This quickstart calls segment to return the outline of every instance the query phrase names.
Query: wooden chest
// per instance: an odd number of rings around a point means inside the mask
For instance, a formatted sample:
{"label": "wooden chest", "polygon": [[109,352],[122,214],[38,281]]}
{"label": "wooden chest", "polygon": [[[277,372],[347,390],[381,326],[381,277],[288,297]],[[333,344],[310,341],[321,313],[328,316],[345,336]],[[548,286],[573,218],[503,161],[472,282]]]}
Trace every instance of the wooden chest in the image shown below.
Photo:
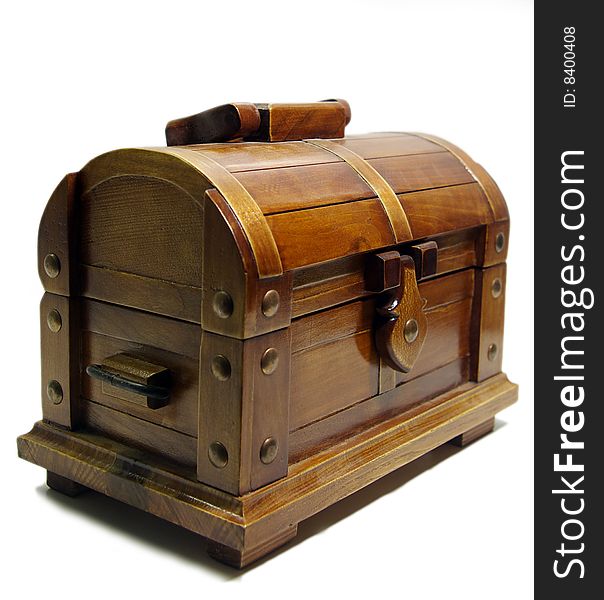
{"label": "wooden chest", "polygon": [[219,559],[241,567],[294,537],[298,522],[448,440],[464,444],[491,430],[495,413],[515,401],[518,390],[501,372],[509,217],[502,194],[484,169],[458,148],[440,138],[416,133],[383,133],[343,137],[351,112],[346,102],[333,100],[314,104],[226,105],[167,125],[168,147],[117,150],[95,158],[79,172],[66,176],[50,198],[39,229],[39,272],[46,292],[41,303],[43,420],[18,441],[20,456],[47,469],[49,486],[71,494],[91,488],[160,516],[209,538],[210,552]]}

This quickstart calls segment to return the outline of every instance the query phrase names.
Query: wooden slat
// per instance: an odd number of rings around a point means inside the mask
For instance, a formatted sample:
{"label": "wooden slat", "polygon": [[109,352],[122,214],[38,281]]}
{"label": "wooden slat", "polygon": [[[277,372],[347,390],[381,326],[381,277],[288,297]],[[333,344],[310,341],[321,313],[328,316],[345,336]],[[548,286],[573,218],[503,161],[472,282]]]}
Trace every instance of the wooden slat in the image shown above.
{"label": "wooden slat", "polygon": [[381,204],[377,198],[355,202],[336,205],[269,216],[267,220],[272,231],[281,256],[284,270],[292,269],[306,265],[331,260],[390,245],[395,243],[388,221]]}
{"label": "wooden slat", "polygon": [[495,221],[505,221],[509,219],[509,213],[503,195],[494,181],[484,168],[473,160],[470,156],[458,147],[443,139],[436,136],[416,133],[414,135],[439,145],[447,150],[458,159],[471,174],[483,189],[492,211],[493,216]]}
{"label": "wooden slat", "polygon": [[197,443],[195,438],[154,424],[86,400],[82,400],[82,412],[84,421],[91,430],[100,432],[115,440],[140,449],[151,454],[160,456],[187,466],[192,466],[196,465]]}
{"label": "wooden slat", "polygon": [[187,150],[200,151],[232,172],[267,169],[293,166],[339,162],[337,157],[304,142],[290,141],[292,142],[274,143],[252,142],[220,144],[208,144],[187,146]]}
{"label": "wooden slat", "polygon": [[470,184],[398,195],[398,197],[408,217],[415,238],[419,238],[439,234],[445,231],[452,231],[471,227],[490,222],[492,218],[488,206],[485,202],[481,189],[477,184]]}
{"label": "wooden slat", "polygon": [[[444,188],[465,183],[474,183],[474,179],[455,157],[445,151],[439,153],[375,159],[367,161],[372,167],[380,173],[396,193],[402,193],[434,188]],[[488,206],[483,197],[483,201],[488,211]],[[440,189],[434,192],[439,193]]]}
{"label": "wooden slat", "polygon": [[468,378],[468,358],[462,358],[441,367],[387,393],[356,404],[347,409],[290,433],[290,464],[295,463],[325,448],[332,446],[348,438],[378,422],[394,416],[406,408],[433,398],[464,383]]}
{"label": "wooden slat", "polygon": [[364,136],[348,136],[342,140],[335,140],[335,142],[350,149],[365,159],[381,158],[391,156],[400,156],[438,152],[445,150],[435,143],[415,136],[401,133],[368,134]]}
{"label": "wooden slat", "polygon": [[201,319],[201,307],[202,291],[201,287],[188,286],[158,279],[140,276],[110,269],[82,265],[80,270],[81,276],[82,296],[89,298],[109,302],[199,324]]}
{"label": "wooden slat", "polygon": [[81,330],[88,331],[147,346],[165,349],[177,354],[197,359],[199,352],[201,332],[198,326],[172,319],[144,313],[129,309],[89,300],[83,300]]}
{"label": "wooden slat", "polygon": [[372,396],[378,394],[378,360],[373,344],[372,333],[368,331],[304,351],[292,355],[291,370],[290,419],[289,425],[291,431]]}
{"label": "wooden slat", "polygon": [[371,329],[375,314],[375,304],[373,300],[365,300],[324,311],[296,320],[291,324],[292,344],[292,353],[296,352]]}
{"label": "wooden slat", "polygon": [[374,197],[375,193],[360,176],[344,162],[336,162],[317,165],[296,166],[279,169],[268,169],[260,171],[237,172],[236,177],[252,195],[265,215],[282,212],[332,204]]}

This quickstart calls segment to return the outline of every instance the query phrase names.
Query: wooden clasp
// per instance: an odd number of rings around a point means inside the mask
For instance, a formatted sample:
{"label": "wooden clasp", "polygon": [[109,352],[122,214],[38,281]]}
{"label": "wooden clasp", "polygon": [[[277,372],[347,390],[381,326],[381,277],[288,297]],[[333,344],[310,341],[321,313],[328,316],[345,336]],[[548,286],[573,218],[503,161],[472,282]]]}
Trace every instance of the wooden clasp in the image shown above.
{"label": "wooden clasp", "polygon": [[376,310],[375,341],[378,352],[383,361],[393,369],[406,373],[412,369],[422,349],[427,332],[427,320],[424,312],[425,300],[421,298],[416,280],[416,264],[411,256],[400,255],[396,250],[375,255],[373,262],[373,286],[382,285],[383,293],[377,302]]}

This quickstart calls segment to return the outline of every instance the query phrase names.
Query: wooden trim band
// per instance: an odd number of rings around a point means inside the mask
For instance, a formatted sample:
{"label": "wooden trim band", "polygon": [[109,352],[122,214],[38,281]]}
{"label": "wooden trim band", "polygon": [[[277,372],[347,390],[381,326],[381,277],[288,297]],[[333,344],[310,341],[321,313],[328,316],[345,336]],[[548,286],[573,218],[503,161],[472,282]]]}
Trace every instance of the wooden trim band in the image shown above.
{"label": "wooden trim band", "polygon": [[407,217],[401,204],[392,188],[388,183],[367,161],[350,149],[336,142],[329,140],[304,140],[308,143],[322,148],[341,158],[363,178],[379,199],[392,229],[396,243],[401,243],[413,239],[413,235]]}
{"label": "wooden trim band", "polygon": [[248,241],[255,259],[260,279],[283,275],[283,269],[280,255],[271,230],[264,215],[250,194],[236,178],[224,167],[198,150],[194,151],[188,149],[171,147],[161,150],[167,154],[171,154],[188,163],[206,176],[210,181],[228,201]]}
{"label": "wooden trim band", "polygon": [[460,162],[480,186],[486,198],[495,222],[509,220],[509,215],[506,203],[501,192],[495,182],[483,167],[474,161],[471,157],[458,147],[443,139],[436,136],[420,133],[413,132],[408,134],[429,141],[442,147],[460,161]]}

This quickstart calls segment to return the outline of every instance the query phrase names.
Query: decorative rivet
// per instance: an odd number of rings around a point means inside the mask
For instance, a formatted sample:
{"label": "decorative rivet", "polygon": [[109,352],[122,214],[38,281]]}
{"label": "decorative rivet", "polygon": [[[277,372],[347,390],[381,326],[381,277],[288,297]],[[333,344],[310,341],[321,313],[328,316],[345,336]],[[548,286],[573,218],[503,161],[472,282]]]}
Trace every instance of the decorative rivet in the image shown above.
{"label": "decorative rivet", "polygon": [[503,232],[499,232],[496,236],[495,243],[495,249],[497,253],[499,253],[503,251],[505,244],[505,235]]}
{"label": "decorative rivet", "polygon": [[488,348],[487,353],[487,357],[489,361],[494,361],[497,356],[498,352],[498,348],[496,344],[490,344]]}
{"label": "decorative rivet", "polygon": [[262,303],[262,312],[265,317],[270,317],[274,316],[277,312],[279,308],[280,304],[280,298],[279,293],[275,290],[272,289],[267,291],[263,298]]}
{"label": "decorative rivet", "polygon": [[44,261],[44,269],[49,278],[55,278],[59,275],[61,268],[61,264],[59,259],[54,253],[50,253],[45,256]]}
{"label": "decorative rivet", "polygon": [[220,441],[215,441],[210,444],[208,451],[208,457],[213,466],[219,469],[224,468],[228,463],[228,452],[226,448]]}
{"label": "decorative rivet", "polygon": [[503,287],[502,282],[500,278],[495,278],[492,283],[491,288],[491,293],[493,297],[494,298],[498,298],[501,294],[503,290]]}
{"label": "decorative rivet", "polygon": [[229,361],[225,356],[221,355],[217,355],[213,357],[211,364],[211,370],[213,374],[217,379],[221,381],[225,381],[229,379],[231,375],[231,365]]}
{"label": "decorative rivet", "polygon": [[62,325],[62,319],[60,313],[55,309],[51,309],[47,315],[47,326],[52,332],[57,333],[61,329]]}
{"label": "decorative rivet", "polygon": [[276,439],[272,437],[268,437],[263,443],[260,450],[260,458],[261,462],[265,464],[269,464],[273,462],[277,456],[278,450],[278,443]]}
{"label": "decorative rivet", "polygon": [[232,297],[226,291],[221,290],[216,292],[213,299],[213,309],[216,314],[221,318],[226,319],[232,315],[234,307]]}
{"label": "decorative rivet", "polygon": [[404,330],[404,337],[407,343],[412,343],[417,339],[419,332],[419,325],[415,319],[410,319],[405,323]]}
{"label": "decorative rivet", "polygon": [[49,399],[53,402],[53,404],[57,405],[61,403],[63,399],[63,391],[61,385],[55,380],[51,380],[47,386],[47,395]]}
{"label": "decorative rivet", "polygon": [[261,361],[261,368],[264,374],[269,375],[273,373],[276,369],[278,365],[279,359],[278,353],[277,349],[273,348],[268,348],[262,356]]}

